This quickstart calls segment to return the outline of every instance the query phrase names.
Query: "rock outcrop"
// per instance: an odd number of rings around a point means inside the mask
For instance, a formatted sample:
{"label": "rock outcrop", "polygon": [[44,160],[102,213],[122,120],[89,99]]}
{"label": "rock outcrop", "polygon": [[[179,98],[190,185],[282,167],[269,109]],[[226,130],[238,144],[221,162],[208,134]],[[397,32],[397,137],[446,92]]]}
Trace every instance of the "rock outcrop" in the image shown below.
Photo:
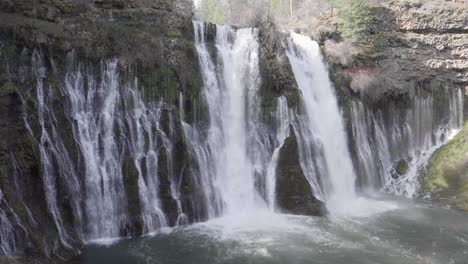
{"label": "rock outcrop", "polygon": [[277,97],[284,95],[288,100],[288,104],[292,107],[297,107],[299,104],[299,90],[286,54],[285,45],[288,35],[278,30],[272,22],[266,22],[260,27],[259,32],[260,54],[260,65],[262,80],[260,92],[262,99],[263,106],[269,107],[275,102]]}
{"label": "rock outcrop", "polygon": [[[379,103],[390,98],[399,99],[413,93],[419,83],[434,81],[442,82],[457,88],[462,88],[468,84],[468,59],[467,55],[468,43],[468,21],[465,19],[468,15],[467,3],[450,1],[422,1],[392,0],[394,1],[383,1],[371,8],[373,19],[368,30],[367,39],[360,42],[354,43],[354,49],[349,49],[353,54],[353,62],[343,65],[338,59],[333,57],[334,50],[327,51],[327,44],[325,50],[336,78],[345,90],[350,89],[352,94],[359,94],[372,103]],[[325,36],[335,34],[324,32]]]}
{"label": "rock outcrop", "polygon": [[326,214],[326,209],[324,203],[313,196],[310,184],[303,172],[299,160],[297,140],[294,133],[291,129],[292,136],[286,138],[284,143],[280,150],[278,163],[276,189],[277,200],[276,204],[280,210],[286,213],[300,215],[313,215],[313,216]]}

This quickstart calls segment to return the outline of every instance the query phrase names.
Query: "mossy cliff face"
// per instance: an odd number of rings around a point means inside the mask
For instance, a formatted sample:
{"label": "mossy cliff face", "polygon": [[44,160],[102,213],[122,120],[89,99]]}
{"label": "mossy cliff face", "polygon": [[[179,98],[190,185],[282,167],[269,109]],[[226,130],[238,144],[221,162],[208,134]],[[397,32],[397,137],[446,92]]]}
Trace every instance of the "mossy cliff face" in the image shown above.
{"label": "mossy cliff face", "polygon": [[270,110],[274,109],[278,97],[284,95],[288,99],[288,104],[292,109],[300,105],[300,93],[286,53],[285,47],[288,35],[279,31],[271,22],[265,22],[259,29],[260,59],[260,69],[262,78],[262,82],[260,90],[260,94],[262,99],[262,105],[265,110]]}
{"label": "mossy cliff face", "polygon": [[14,239],[17,247],[15,253],[27,255],[36,258],[49,257],[43,262],[56,261],[62,258],[68,258],[78,252],[82,244],[73,238],[73,248],[55,248],[55,244],[58,238],[58,231],[55,227],[52,217],[47,212],[47,207],[41,174],[42,168],[36,139],[32,137],[25,125],[23,114],[27,112],[32,102],[24,100],[21,94],[28,86],[18,85],[11,80],[9,76],[5,77],[5,63],[2,63],[3,78],[0,87],[0,188],[4,195],[4,204],[8,203],[8,208],[2,208],[8,212],[9,218],[15,229]]}
{"label": "mossy cliff face", "polygon": [[[40,57],[45,67],[44,89],[48,99],[47,105],[55,114],[57,123],[56,128],[71,159],[76,162],[76,171],[84,171],[82,155],[75,141],[66,98],[62,91],[66,72],[70,65],[74,67],[80,64],[83,71],[98,76],[103,67],[101,63],[117,59],[119,75],[122,83],[138,79],[138,86],[144,90],[144,100],[150,102],[164,100],[176,119],[179,106],[179,93],[183,94],[187,121],[192,122],[191,112],[194,99],[198,100],[202,84],[193,36],[191,3],[181,0],[143,0],[121,1],[117,0],[89,1],[22,0],[16,1],[0,0],[0,95],[0,188],[4,199],[18,218],[9,213],[9,219],[15,227],[15,240],[18,250],[16,254],[30,256],[44,263],[65,261],[79,253],[83,245],[74,221],[77,217],[71,207],[72,195],[61,177],[56,176],[57,205],[63,221],[63,225],[69,236],[69,246],[64,246],[59,240],[59,234],[47,205],[44,191],[43,176],[44,169],[39,151],[40,127],[38,119],[35,69],[30,65],[35,63],[33,58]],[[141,216],[142,207],[138,192],[138,172],[128,149],[123,148],[122,172],[128,206],[129,220],[122,229],[122,236],[139,235],[144,231]],[[183,144],[179,144],[178,153],[185,153]],[[47,123],[46,130],[52,129]]]}
{"label": "mossy cliff face", "polygon": [[465,122],[463,130],[456,135],[448,144],[436,151],[430,160],[428,170],[423,182],[425,190],[431,193],[432,198],[438,200],[443,203],[468,211],[468,122]]}
{"label": "mossy cliff face", "polygon": [[[170,100],[177,100],[180,91],[185,92],[187,99],[197,95],[202,85],[198,72],[197,54],[193,43],[192,17],[191,4],[183,0],[171,1],[166,0],[148,1],[143,0],[121,1],[70,1],[36,1],[28,0],[12,1],[4,0],[0,8],[2,23],[0,27],[0,39],[16,46],[33,49],[40,48],[44,54],[54,59],[58,65],[65,60],[68,51],[75,50],[79,59],[97,63],[102,59],[117,58],[121,68],[127,74],[140,77],[142,83],[147,89],[148,96],[163,96]],[[57,67],[59,71],[64,69]]]}

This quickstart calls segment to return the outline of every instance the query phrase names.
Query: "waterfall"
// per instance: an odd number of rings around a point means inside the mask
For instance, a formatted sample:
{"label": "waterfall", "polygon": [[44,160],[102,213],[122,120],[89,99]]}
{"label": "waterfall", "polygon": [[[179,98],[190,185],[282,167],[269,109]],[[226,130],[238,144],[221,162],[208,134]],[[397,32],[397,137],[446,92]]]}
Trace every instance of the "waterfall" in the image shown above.
{"label": "waterfall", "polygon": [[[199,118],[185,108],[193,98],[183,98],[190,93],[179,92],[178,105],[159,99],[148,99],[144,91],[155,94],[161,87],[142,87],[137,78],[122,74],[118,60],[102,61],[97,68],[77,62],[73,51],[68,55],[64,78],[55,81],[38,51],[33,53],[30,77],[36,85],[27,95],[36,98],[35,104],[24,104],[28,109],[34,107],[37,113],[24,115],[24,124],[38,147],[42,185],[48,214],[46,222],[31,213],[26,203],[18,173],[23,161],[11,154],[12,182],[18,195],[18,203],[8,202],[0,190],[0,250],[2,254],[13,255],[20,251],[28,234],[22,223],[30,230],[50,221],[56,230],[56,247],[74,248],[79,240],[87,243],[156,232],[162,229],[225,216],[249,216],[248,222],[263,212],[270,218],[276,210],[278,160],[287,154],[286,141],[298,149],[300,169],[291,174],[304,174],[310,184],[313,196],[308,197],[308,201],[316,198],[325,202],[330,212],[347,213],[361,208],[368,210],[356,193],[356,183],[364,189],[385,191],[414,197],[418,190],[417,178],[433,151],[446,142],[463,124],[463,98],[460,90],[445,90],[440,98],[418,92],[413,95],[408,109],[400,109],[394,104],[386,111],[372,109],[359,101],[351,102],[349,113],[352,143],[348,144],[342,114],[318,44],[307,37],[292,33],[285,44],[288,58],[301,94],[300,105],[296,108],[288,107],[288,93],[278,94],[266,108],[261,97],[259,29],[237,29],[194,22],[195,42],[203,83],[200,99],[201,111],[207,115]],[[19,219],[9,204],[24,207]],[[22,71],[27,76],[29,69],[25,67]],[[298,168],[296,159],[291,167]],[[25,84],[29,78],[21,75]],[[350,153],[356,154],[354,161]]]}
{"label": "waterfall", "polygon": [[276,171],[278,164],[279,152],[285,140],[289,136],[290,124],[290,115],[286,97],[282,96],[278,98],[277,109],[275,115],[276,119],[276,126],[277,130],[276,135],[276,139],[280,144],[274,149],[271,160],[268,165],[267,170],[267,199],[270,210],[273,211],[275,210],[275,201],[276,197],[275,193],[276,185]]}
{"label": "waterfall", "polygon": [[[325,200],[329,210],[340,210],[340,207],[346,207],[348,202],[356,199],[355,186],[356,177],[348,148],[344,126],[332,85],[329,79],[327,69],[322,57],[318,43],[305,36],[291,33],[288,43],[288,49],[287,53],[302,96],[305,112],[302,117],[298,117],[295,127],[299,138],[301,164],[305,173],[318,197]],[[319,162],[314,165],[314,161]]]}
{"label": "waterfall", "polygon": [[84,202],[84,209],[87,219],[87,223],[85,232],[87,240],[116,237],[120,235],[120,228],[127,222],[126,215],[127,202],[123,183],[122,166],[122,152],[120,148],[121,143],[116,132],[117,120],[119,116],[118,105],[120,97],[119,90],[119,82],[117,70],[117,61],[113,61],[104,65],[100,82],[96,80],[90,75],[83,75],[80,69],[75,70],[69,69],[65,79],[64,91],[70,101],[70,117],[73,121],[73,134],[83,156],[85,197]]}
{"label": "waterfall", "polygon": [[[30,238],[28,232],[19,216],[17,215],[8,202],[2,189],[0,187],[0,255],[15,256],[24,254],[25,245],[29,242]],[[17,193],[20,197],[19,202],[24,206],[30,225],[37,227],[37,223],[34,219],[31,212],[26,204],[25,204],[17,182],[18,174],[17,168],[17,163],[12,154],[10,155],[12,163],[12,176]]]}
{"label": "waterfall", "polygon": [[[39,141],[39,145],[42,168],[42,176],[47,206],[54,222],[58,230],[60,240],[65,247],[72,248],[69,235],[65,229],[62,217],[58,206],[56,180],[57,174],[65,178],[69,183],[70,189],[74,188],[72,185],[79,186],[70,158],[67,153],[60,138],[57,133],[56,124],[56,119],[53,112],[47,106],[45,90],[51,92],[50,86],[44,89],[45,69],[42,62],[41,56],[35,51],[32,58],[33,70],[37,79],[36,89],[38,118],[41,132]],[[46,127],[51,127],[52,131],[52,137],[49,133]],[[80,213],[78,213],[75,220],[79,221]],[[54,159],[58,164],[58,169],[54,165]]]}
{"label": "waterfall", "polygon": [[249,89],[255,89],[259,86],[258,65],[258,50],[257,29],[241,29],[235,32],[230,28],[225,26],[219,26],[217,32],[217,47],[220,55],[222,75],[220,79],[220,88],[223,92],[219,101],[208,101],[210,110],[220,115],[220,123],[212,122],[210,127],[214,130],[221,129],[221,141],[217,142],[216,135],[210,142],[218,154],[215,161],[217,174],[220,179],[220,187],[222,191],[227,214],[239,212],[243,210],[254,210],[262,206],[255,188],[254,170],[253,163],[247,156],[248,149],[247,129],[246,125],[253,109],[249,109],[246,102]]}
{"label": "waterfall", "polygon": [[[209,43],[205,40],[209,37],[208,25],[201,22],[194,22],[196,44],[204,83],[203,95],[209,110],[209,126],[206,138],[202,139],[196,129],[190,129],[188,134],[194,148],[200,167],[212,173],[203,177],[204,182],[208,182],[204,197],[213,197],[208,207],[212,215],[217,211],[221,215],[230,215],[242,213],[274,210],[276,169],[279,150],[289,132],[289,112],[285,97],[279,98],[276,112],[272,114],[275,124],[273,129],[261,120],[261,107],[258,92],[260,86],[258,29],[241,29],[235,30],[227,26],[216,26],[216,32],[215,43]],[[214,49],[208,46],[214,44]]]}
{"label": "waterfall", "polygon": [[[161,209],[161,203],[159,197],[159,179],[155,174],[158,170],[158,155],[157,151],[159,146],[158,135],[166,135],[161,130],[159,125],[161,105],[156,103],[146,107],[141,93],[137,88],[139,84],[135,83],[125,89],[131,94],[130,99],[126,104],[127,110],[125,119],[129,132],[130,145],[135,167],[138,173],[139,198],[143,205],[142,211],[142,215],[144,223],[144,233],[151,232],[161,227],[167,226],[167,222],[164,213]],[[124,130],[124,124],[121,124],[121,129]]]}
{"label": "waterfall", "polygon": [[461,89],[452,89],[445,87],[431,94],[424,94],[420,90],[413,95],[408,109],[391,104],[388,109],[375,111],[358,101],[352,102],[350,114],[352,133],[357,156],[356,161],[361,180],[360,186],[367,191],[375,191],[381,189],[388,192],[409,197],[417,195],[419,188],[418,176],[426,167],[433,152],[450,140],[463,125],[463,98]]}
{"label": "waterfall", "polygon": [[248,138],[247,129],[248,119],[252,114],[248,104],[249,89],[257,90],[259,85],[258,64],[258,42],[256,29],[241,29],[236,31],[227,26],[216,26],[216,46],[218,58],[218,64],[212,62],[204,42],[204,24],[195,22],[196,40],[205,84],[204,95],[209,108],[210,124],[207,141],[214,158],[211,170],[215,171],[215,182],[221,196],[224,214],[232,214],[246,210],[264,207],[255,186],[254,169],[252,160],[248,156]]}
{"label": "waterfall", "polygon": [[3,198],[3,194],[0,188],[0,254],[6,255],[8,256],[13,255],[16,251],[16,243],[15,239],[14,226],[10,221],[6,213],[2,208],[4,203],[7,203]]}
{"label": "waterfall", "polygon": [[[62,244],[70,248],[72,240],[64,222],[59,204],[59,188],[66,188],[60,191],[69,194],[69,202],[73,212],[74,226],[77,236],[84,241],[97,241],[128,235],[131,217],[140,217],[142,221],[142,233],[150,233],[168,225],[160,199],[160,186],[158,171],[158,152],[162,146],[168,153],[167,157],[168,168],[172,168],[171,159],[172,140],[161,127],[160,119],[163,102],[148,102],[143,101],[143,91],[136,80],[124,83],[119,76],[117,61],[110,61],[102,64],[101,76],[96,76],[75,62],[73,52],[67,57],[68,66],[63,83],[59,91],[64,97],[65,121],[70,123],[72,135],[65,134],[59,125],[53,105],[56,96],[45,75],[46,70],[39,55],[36,51],[33,56],[33,74],[37,81],[36,90],[38,119],[40,136],[38,141],[42,166],[42,173],[48,209],[57,227]],[[124,176],[124,169],[131,174],[134,167],[135,174],[128,177],[137,177],[137,185],[136,194],[141,208],[136,216],[130,215],[129,208],[136,204],[129,204]],[[172,198],[178,203],[180,223],[187,223],[179,201],[176,180],[169,172]],[[77,161],[71,158],[72,149],[64,144],[64,138],[71,138],[78,152]],[[29,117],[25,117],[25,125],[34,137],[34,132],[29,123]],[[58,182],[63,182],[59,187]]]}

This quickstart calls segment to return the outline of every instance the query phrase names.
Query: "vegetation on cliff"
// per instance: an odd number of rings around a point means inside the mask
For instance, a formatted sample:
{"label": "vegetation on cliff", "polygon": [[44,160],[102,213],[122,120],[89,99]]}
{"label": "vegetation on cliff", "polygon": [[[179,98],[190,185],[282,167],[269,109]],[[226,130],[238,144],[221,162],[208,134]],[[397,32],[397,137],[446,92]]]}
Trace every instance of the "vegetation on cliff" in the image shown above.
{"label": "vegetation on cliff", "polygon": [[468,210],[468,122],[466,122],[463,130],[456,135],[449,143],[435,152],[429,163],[427,174],[423,180],[424,188],[433,193],[434,198],[442,201],[461,209]]}
{"label": "vegetation on cliff", "polygon": [[424,187],[429,191],[433,193],[435,199],[437,199],[461,209],[468,210],[468,122],[466,122],[462,131],[457,134],[448,144],[444,146],[434,153],[429,163],[427,175],[424,179]]}

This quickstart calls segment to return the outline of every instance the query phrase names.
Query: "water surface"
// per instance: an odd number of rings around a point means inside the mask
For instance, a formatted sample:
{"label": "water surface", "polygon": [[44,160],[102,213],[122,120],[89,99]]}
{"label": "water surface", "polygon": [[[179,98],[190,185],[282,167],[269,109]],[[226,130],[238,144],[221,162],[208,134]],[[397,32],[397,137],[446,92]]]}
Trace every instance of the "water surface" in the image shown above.
{"label": "water surface", "polygon": [[248,212],[231,217],[228,216],[208,222],[173,230],[167,233],[143,238],[124,240],[110,246],[96,245],[90,246],[83,256],[81,263],[86,264],[116,263],[121,264],[248,264],[313,264],[317,263],[336,264],[424,264],[463,264],[468,262],[468,214],[434,205],[403,200],[388,202],[381,202],[381,212],[348,216],[331,216],[326,218],[269,214]]}

